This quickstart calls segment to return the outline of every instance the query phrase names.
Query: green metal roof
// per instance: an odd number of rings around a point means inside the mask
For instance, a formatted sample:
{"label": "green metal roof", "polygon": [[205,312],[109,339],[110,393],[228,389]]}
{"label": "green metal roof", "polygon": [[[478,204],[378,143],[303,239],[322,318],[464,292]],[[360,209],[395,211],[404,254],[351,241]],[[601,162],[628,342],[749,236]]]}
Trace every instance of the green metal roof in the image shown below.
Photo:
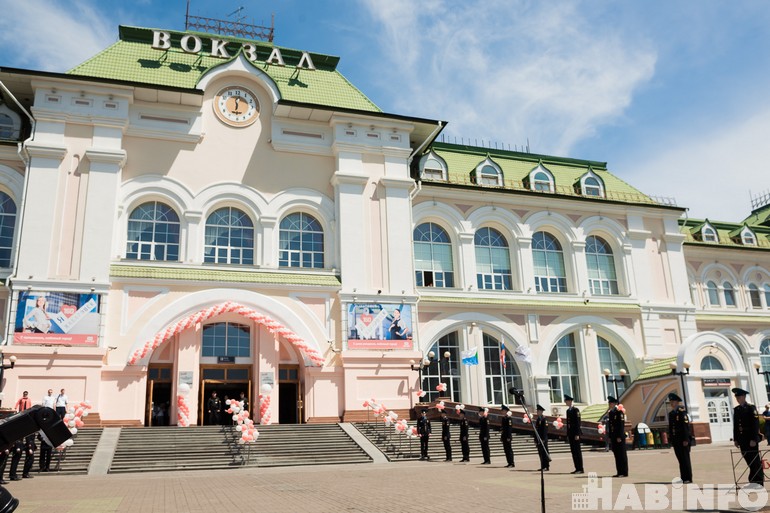
{"label": "green metal roof", "polygon": [[647,366],[639,375],[634,382],[650,379],[664,377],[671,374],[671,369],[670,365],[672,362],[676,362],[676,357],[665,358],[657,360]]}
{"label": "green metal roof", "polygon": [[[275,82],[282,99],[321,106],[334,107],[372,112],[382,111],[337,70],[338,57],[309,53],[316,68],[312,70],[296,68],[302,52],[280,47],[286,66],[270,65],[265,63],[275,45],[270,43],[202,33],[170,31],[172,44],[169,50],[152,49],[153,29],[121,26],[119,41],[68,72],[71,75],[131,82],[151,85],[195,89],[202,75],[216,67],[225,64],[239,55],[242,42],[256,46],[258,61],[250,63],[256,68],[264,72]],[[186,34],[199,35],[204,42],[203,49],[197,54],[186,53],[179,48],[179,40]],[[228,59],[210,56],[209,37],[228,41],[227,52],[234,57]]]}
{"label": "green metal roof", "polygon": [[[446,162],[448,174],[446,182],[442,180],[429,181],[423,180],[425,184],[438,183],[446,183],[458,185],[477,186],[472,174],[477,166],[487,158],[499,166],[503,173],[503,187],[485,186],[483,188],[525,191],[532,194],[547,194],[585,198],[598,201],[614,201],[667,206],[646,195],[608,171],[606,162],[582,160],[479,147],[436,142],[429,148]],[[527,185],[529,173],[540,164],[554,175],[555,188],[554,193],[532,191]],[[576,184],[590,170],[603,181],[605,196],[601,197],[583,195]]]}
{"label": "green metal roof", "polygon": [[[770,250],[770,228],[757,223],[751,224],[748,220],[736,223],[696,219],[689,219],[680,219],[680,232],[685,235],[685,243],[696,245],[720,247],[726,247],[756,250]],[[708,223],[717,233],[718,242],[706,242],[701,239],[701,229]],[[748,227],[754,234],[756,239],[756,245],[744,245],[739,235],[744,227]]]}
{"label": "green metal roof", "polygon": [[562,301],[550,300],[527,300],[512,298],[498,297],[474,297],[464,296],[448,295],[446,296],[420,296],[420,302],[439,303],[466,304],[491,305],[500,305],[530,307],[551,307],[574,310],[574,309],[581,310],[593,309],[604,310],[612,309],[629,310],[639,310],[640,306],[636,303],[601,302],[593,301],[586,304],[581,298],[574,298]]}
{"label": "green metal roof", "polygon": [[330,275],[288,272],[270,272],[250,270],[233,270],[188,268],[157,266],[114,264],[110,268],[110,276],[114,278],[141,278],[159,280],[173,280],[217,282],[251,283],[312,286],[339,287],[341,283],[336,276]]}
{"label": "green metal roof", "polygon": [[602,416],[607,412],[608,408],[608,403],[599,403],[597,404],[589,405],[582,409],[580,413],[582,421],[595,422],[599,422]]}

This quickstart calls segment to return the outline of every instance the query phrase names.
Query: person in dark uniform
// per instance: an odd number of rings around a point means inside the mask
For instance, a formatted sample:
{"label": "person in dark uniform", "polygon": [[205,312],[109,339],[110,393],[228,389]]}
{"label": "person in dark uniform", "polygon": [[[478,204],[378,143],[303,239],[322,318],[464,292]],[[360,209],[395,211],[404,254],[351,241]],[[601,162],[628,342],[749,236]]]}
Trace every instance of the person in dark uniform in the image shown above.
{"label": "person in dark uniform", "polygon": [[614,457],[616,466],[616,474],[612,477],[628,477],[628,465],[626,445],[625,424],[625,415],[617,406],[617,399],[611,396],[608,396],[609,409],[608,413],[607,434]]}
{"label": "person in dark uniform", "polygon": [[743,457],[749,468],[749,482],[764,486],[764,479],[762,465],[759,450],[760,435],[759,430],[759,414],[755,406],[747,402],[746,397],[748,392],[740,388],[733,388],[732,391],[738,404],[734,409],[733,428],[733,438],[735,446],[740,449]]}
{"label": "person in dark uniform", "polygon": [[25,451],[25,444],[23,439],[22,439],[15,442],[11,449],[11,465],[9,473],[9,481],[18,481],[22,479],[17,473],[20,460]]}
{"label": "person in dark uniform", "polygon": [[488,418],[486,416],[484,407],[479,407],[479,439],[481,447],[483,459],[482,464],[491,464],[489,441],[490,434]]}
{"label": "person in dark uniform", "polygon": [[580,438],[582,434],[580,412],[578,408],[573,405],[574,398],[568,395],[564,395],[564,400],[567,407],[566,416],[566,431],[575,470],[570,473],[575,474],[580,474],[584,473],[583,461]]}
{"label": "person in dark uniform", "polygon": [[23,467],[22,478],[34,478],[30,474],[34,461],[34,455],[37,448],[35,441],[36,436],[34,433],[25,437],[24,449],[25,447],[25,459]]}
{"label": "person in dark uniform", "polygon": [[680,475],[683,483],[692,483],[692,470],[690,456],[691,445],[690,445],[691,431],[687,412],[684,407],[680,405],[681,399],[676,393],[669,393],[668,397],[672,410],[668,413],[669,426],[668,431],[669,441],[674,450],[677,459],[679,463]]}
{"label": "person in dark uniform", "polygon": [[241,392],[238,400],[243,403],[243,410],[249,411],[250,413],[248,398],[245,393],[246,392]]}
{"label": "person in dark uniform", "polygon": [[211,425],[218,425],[220,422],[221,400],[217,397],[217,393],[215,390],[211,395],[207,402],[208,424]]}
{"label": "person in dark uniform", "polygon": [[442,439],[444,445],[446,457],[445,461],[452,461],[452,452],[450,434],[450,421],[445,410],[441,410]]}
{"label": "person in dark uniform", "polygon": [[432,431],[430,420],[427,417],[427,409],[421,409],[421,416],[417,422],[417,432],[420,438],[420,443],[421,453],[420,460],[430,460],[430,457],[428,453],[428,449],[429,437]]}
{"label": "person in dark uniform", "polygon": [[0,452],[0,485],[9,484],[4,478],[6,468],[11,449],[6,449]]}
{"label": "person in dark uniform", "polygon": [[38,439],[40,442],[39,471],[42,472],[50,472],[50,464],[52,456],[53,447],[49,444],[47,439],[43,438],[41,434],[38,434]]}
{"label": "person in dark uniform", "polygon": [[514,456],[512,446],[512,436],[513,432],[512,425],[512,419],[509,413],[509,409],[505,404],[500,407],[503,411],[504,415],[501,420],[501,440],[504,450],[507,463],[506,468],[511,468],[515,467],[514,460]]}
{"label": "person in dark uniform", "polygon": [[464,409],[459,409],[458,413],[460,416],[460,439],[462,453],[462,457],[461,462],[470,462],[469,456],[470,452],[469,443],[469,424],[466,418],[466,414]]}
{"label": "person in dark uniform", "polygon": [[548,422],[544,414],[545,409],[541,405],[537,404],[536,406],[537,414],[534,427],[540,437],[542,443],[539,443],[536,438],[535,442],[537,445],[541,468],[537,470],[541,470],[550,471],[550,461],[547,453],[548,447]]}

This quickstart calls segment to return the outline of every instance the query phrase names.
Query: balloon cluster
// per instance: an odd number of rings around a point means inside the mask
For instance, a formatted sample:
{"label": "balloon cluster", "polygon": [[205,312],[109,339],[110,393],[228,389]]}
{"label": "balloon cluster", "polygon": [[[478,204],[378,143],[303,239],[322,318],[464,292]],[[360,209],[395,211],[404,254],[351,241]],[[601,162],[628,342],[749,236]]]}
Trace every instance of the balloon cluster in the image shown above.
{"label": "balloon cluster", "polygon": [[618,404],[616,408],[624,414],[626,414],[626,410],[623,404]]}
{"label": "balloon cluster", "polygon": [[486,417],[484,418],[488,417],[489,411],[489,409],[488,408],[484,408],[483,412],[481,412],[481,416]]}
{"label": "balloon cluster", "polygon": [[460,410],[464,410],[465,409],[465,405],[463,404],[457,404],[455,407],[457,412],[459,413]]}
{"label": "balloon cluster", "polygon": [[524,424],[528,424],[530,423],[530,419],[529,417],[525,415],[522,419],[522,421]]}
{"label": "balloon cluster", "polygon": [[190,415],[189,406],[187,403],[187,397],[191,390],[189,384],[183,383],[178,386],[177,405],[177,425],[180,427],[189,427],[190,423]]}
{"label": "balloon cluster", "polygon": [[446,383],[440,383],[436,386],[436,390],[440,392],[446,392],[448,387]]}
{"label": "balloon cluster", "polygon": [[370,400],[364,401],[363,406],[366,408],[371,408],[374,415],[377,417],[384,414],[387,410],[385,406],[378,404],[375,398],[371,398]]}
{"label": "balloon cluster", "polygon": [[236,423],[235,430],[242,434],[238,441],[239,444],[254,443],[258,438],[259,434],[255,427],[254,422],[250,417],[250,413],[244,409],[244,403],[241,401],[227,399],[225,403],[229,408],[225,411],[232,416],[233,421]]}
{"label": "balloon cluster", "polygon": [[[78,433],[78,429],[84,426],[83,418],[88,416],[89,411],[92,407],[90,401],[83,401],[69,406],[67,412],[64,417],[63,421],[69,429],[73,436]],[[70,438],[55,449],[61,451],[68,447],[74,445],[74,441]]]}
{"label": "balloon cluster", "polygon": [[259,394],[260,410],[260,424],[267,425],[271,424],[271,411],[270,406],[271,402],[271,398],[270,394],[272,390],[272,386],[268,384],[263,384],[261,388],[261,394]]}
{"label": "balloon cluster", "polygon": [[425,397],[427,394],[427,392],[421,389],[419,389],[416,393],[417,399]]}
{"label": "balloon cluster", "polygon": [[604,435],[605,433],[605,427],[603,424],[599,424],[597,430],[599,435]]}
{"label": "balloon cluster", "polygon": [[561,417],[557,417],[553,422],[553,426],[557,429],[560,430],[563,428],[564,424],[563,420]]}
{"label": "balloon cluster", "polygon": [[443,411],[446,407],[445,403],[444,401],[440,401],[436,406],[436,407],[439,411]]}

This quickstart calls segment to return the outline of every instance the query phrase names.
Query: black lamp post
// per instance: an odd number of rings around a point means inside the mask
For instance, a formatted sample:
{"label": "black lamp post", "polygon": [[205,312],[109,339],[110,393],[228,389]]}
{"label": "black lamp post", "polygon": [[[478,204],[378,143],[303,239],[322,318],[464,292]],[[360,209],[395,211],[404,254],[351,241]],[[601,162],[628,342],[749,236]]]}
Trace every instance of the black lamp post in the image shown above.
{"label": "black lamp post", "polygon": [[680,371],[677,371],[677,366],[676,362],[672,362],[669,364],[671,369],[671,373],[680,377],[682,391],[685,409],[689,416],[689,411],[685,384],[684,377],[685,376],[690,374],[690,364],[684,361],[682,366],[684,370]]}
{"label": "black lamp post", "polygon": [[[443,356],[447,362],[447,373],[449,373],[449,362],[451,355],[452,354],[448,351],[444,351]],[[439,383],[442,383],[442,360],[440,357],[438,361],[439,373]],[[440,394],[439,392],[439,396],[440,398]],[[448,389],[448,384],[447,387]]]}
{"label": "black lamp post", "polygon": [[422,381],[422,377],[423,369],[428,367],[431,363],[432,355],[435,354],[431,351],[428,356],[431,356],[431,359],[427,358],[423,358],[418,364],[414,360],[410,360],[410,366],[412,371],[418,371],[419,386],[421,389],[423,385]]}
{"label": "black lamp post", "polygon": [[763,375],[766,387],[767,392],[770,387],[770,383],[769,379],[770,371],[766,370],[762,371],[761,368],[761,364],[760,362],[756,362],[753,364],[756,371],[758,375]]}
{"label": "black lamp post", "polygon": [[[0,349],[0,394],[1,394],[4,387],[4,381],[3,383],[4,374],[5,370],[9,369],[13,369],[17,360],[16,356],[14,355],[9,358],[10,364],[6,365],[4,362],[5,359],[3,355],[2,349]],[[2,395],[0,395],[0,406],[2,405]]]}
{"label": "black lamp post", "polygon": [[627,373],[626,369],[620,369],[618,378],[611,374],[610,369],[604,369],[603,372],[605,379],[607,383],[608,392],[609,394],[609,384],[611,383],[614,385],[615,397],[619,402],[618,382],[623,382]]}

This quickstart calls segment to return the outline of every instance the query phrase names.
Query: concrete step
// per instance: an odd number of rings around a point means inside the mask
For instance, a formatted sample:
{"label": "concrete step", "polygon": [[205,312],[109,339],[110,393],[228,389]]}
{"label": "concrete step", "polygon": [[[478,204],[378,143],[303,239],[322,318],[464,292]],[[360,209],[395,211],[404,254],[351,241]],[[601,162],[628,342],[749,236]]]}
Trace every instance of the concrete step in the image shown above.
{"label": "concrete step", "polygon": [[89,465],[103,430],[102,428],[89,428],[85,427],[78,430],[78,434],[73,437],[74,445],[61,452],[54,450],[51,462],[50,472],[46,473],[38,473],[39,451],[35,455],[34,472],[41,476],[51,476],[59,474],[66,475],[87,474]]}

